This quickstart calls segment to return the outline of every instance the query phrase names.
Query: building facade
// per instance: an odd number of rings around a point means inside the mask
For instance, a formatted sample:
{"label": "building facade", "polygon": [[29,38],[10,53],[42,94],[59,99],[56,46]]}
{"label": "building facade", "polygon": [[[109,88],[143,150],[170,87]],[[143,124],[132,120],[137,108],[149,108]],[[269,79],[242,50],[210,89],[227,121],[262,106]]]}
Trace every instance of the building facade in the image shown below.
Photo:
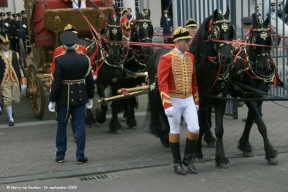
{"label": "building facade", "polygon": [[20,13],[22,9],[23,11],[24,9],[24,1],[22,0],[6,0],[8,5],[6,8],[6,6],[4,7],[0,7],[0,11],[6,12],[11,11],[13,13]]}

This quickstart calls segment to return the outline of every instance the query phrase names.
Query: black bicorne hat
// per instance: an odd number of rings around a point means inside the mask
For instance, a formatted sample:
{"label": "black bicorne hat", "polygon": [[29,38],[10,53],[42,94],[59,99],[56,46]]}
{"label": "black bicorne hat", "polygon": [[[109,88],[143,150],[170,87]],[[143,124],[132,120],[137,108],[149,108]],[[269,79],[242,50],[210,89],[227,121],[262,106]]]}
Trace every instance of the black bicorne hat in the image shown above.
{"label": "black bicorne hat", "polygon": [[191,18],[187,20],[186,23],[186,28],[191,27],[198,27],[198,25],[196,21],[193,19]]}
{"label": "black bicorne hat", "polygon": [[253,18],[251,17],[245,17],[241,19],[241,21],[243,24],[244,25],[252,25],[253,22]]}
{"label": "black bicorne hat", "polygon": [[77,43],[78,39],[78,38],[77,34],[76,34],[71,31],[65,31],[60,34],[60,39],[61,43],[63,43],[65,45],[70,47],[71,46],[75,45]]}
{"label": "black bicorne hat", "polygon": [[189,35],[189,33],[187,29],[180,26],[173,32],[173,39],[174,39],[173,41],[175,42],[179,40],[189,39],[193,38]]}

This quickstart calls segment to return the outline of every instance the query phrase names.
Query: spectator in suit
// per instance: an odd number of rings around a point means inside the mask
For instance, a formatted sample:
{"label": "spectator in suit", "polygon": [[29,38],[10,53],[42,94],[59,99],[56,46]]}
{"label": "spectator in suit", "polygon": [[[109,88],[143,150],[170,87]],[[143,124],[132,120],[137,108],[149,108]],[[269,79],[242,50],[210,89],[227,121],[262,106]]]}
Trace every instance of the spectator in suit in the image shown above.
{"label": "spectator in suit", "polygon": [[255,7],[254,7],[256,10],[257,11],[250,16],[253,18],[255,14],[257,19],[259,17],[261,16],[260,10],[258,5]]}
{"label": "spectator in suit", "polygon": [[163,30],[164,42],[165,43],[169,43],[168,39],[170,39],[166,36],[171,36],[172,29],[173,23],[171,18],[169,14],[168,16],[168,10],[166,7],[163,11],[163,14],[160,20],[161,31],[162,30]]}

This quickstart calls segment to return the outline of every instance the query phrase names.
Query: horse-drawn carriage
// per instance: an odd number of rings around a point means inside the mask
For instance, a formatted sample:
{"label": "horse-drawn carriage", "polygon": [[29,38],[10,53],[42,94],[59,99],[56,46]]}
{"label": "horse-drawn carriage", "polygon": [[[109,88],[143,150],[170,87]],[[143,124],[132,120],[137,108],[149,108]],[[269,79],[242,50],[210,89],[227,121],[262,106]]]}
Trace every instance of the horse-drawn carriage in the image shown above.
{"label": "horse-drawn carriage", "polygon": [[[96,9],[91,7],[92,5],[87,2],[87,9],[81,9],[81,13],[78,9],[73,9],[70,1],[66,2],[62,0],[24,0],[24,5],[27,13],[28,31],[30,35],[31,48],[32,54],[31,63],[27,63],[23,43],[20,39],[20,56],[26,70],[27,79],[28,81],[27,96],[30,100],[32,109],[35,115],[39,120],[44,116],[45,100],[44,94],[50,90],[49,82],[52,59],[55,48],[59,46],[59,35],[64,29],[67,24],[73,25],[77,30],[79,38],[83,39],[85,38],[92,39],[92,35],[90,27],[81,14],[84,14],[86,18],[97,31],[101,31],[104,27],[106,22],[105,18]],[[91,0],[99,8],[101,12],[108,16],[112,11],[112,7],[101,7],[102,3],[101,0]],[[86,45],[87,46],[89,44],[89,40]]]}

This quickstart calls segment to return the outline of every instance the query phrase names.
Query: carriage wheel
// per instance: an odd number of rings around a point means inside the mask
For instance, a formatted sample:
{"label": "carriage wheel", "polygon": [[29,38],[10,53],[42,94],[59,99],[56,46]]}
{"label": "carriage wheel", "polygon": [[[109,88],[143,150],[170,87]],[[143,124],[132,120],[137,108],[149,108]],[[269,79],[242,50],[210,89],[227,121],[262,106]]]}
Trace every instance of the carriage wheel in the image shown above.
{"label": "carriage wheel", "polygon": [[24,44],[22,39],[20,37],[19,42],[19,53],[20,59],[25,69],[26,67],[27,69],[28,65],[27,67],[26,56]]}
{"label": "carriage wheel", "polygon": [[27,73],[27,82],[28,86],[27,89],[30,100],[31,106],[34,114],[38,119],[42,119],[42,118],[44,114],[44,107],[45,103],[44,90],[43,84],[40,78],[37,77],[38,70],[36,66],[34,64],[30,64],[32,65],[29,65]]}

